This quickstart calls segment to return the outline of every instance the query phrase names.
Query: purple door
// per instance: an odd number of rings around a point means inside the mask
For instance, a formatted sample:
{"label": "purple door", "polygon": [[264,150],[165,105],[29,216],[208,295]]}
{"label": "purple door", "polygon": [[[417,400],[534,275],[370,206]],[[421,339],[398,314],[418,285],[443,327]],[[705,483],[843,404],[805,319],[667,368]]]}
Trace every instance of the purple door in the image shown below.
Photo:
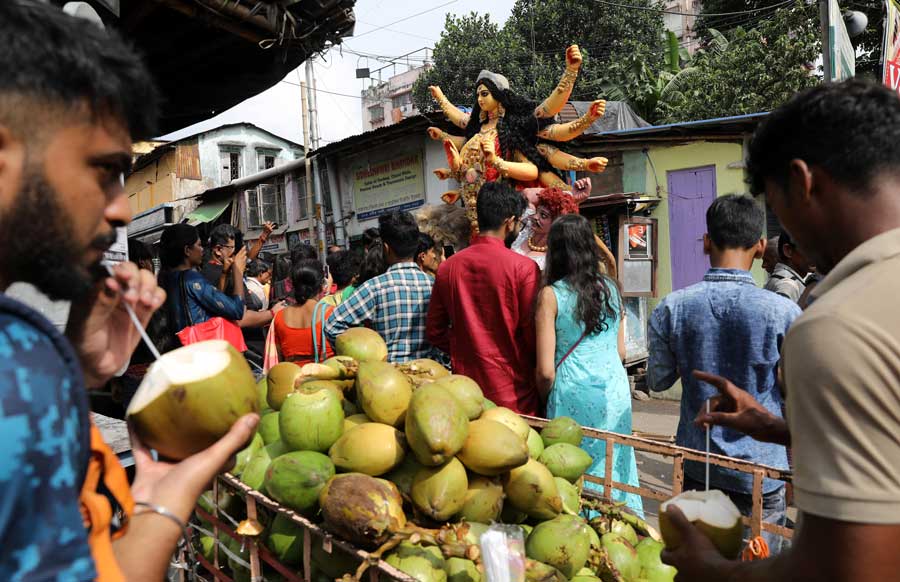
{"label": "purple door", "polygon": [[699,282],[710,267],[708,258],[703,252],[703,236],[706,231],[705,212],[716,197],[715,166],[667,172],[670,227],[670,238],[672,281],[672,289],[677,290]]}

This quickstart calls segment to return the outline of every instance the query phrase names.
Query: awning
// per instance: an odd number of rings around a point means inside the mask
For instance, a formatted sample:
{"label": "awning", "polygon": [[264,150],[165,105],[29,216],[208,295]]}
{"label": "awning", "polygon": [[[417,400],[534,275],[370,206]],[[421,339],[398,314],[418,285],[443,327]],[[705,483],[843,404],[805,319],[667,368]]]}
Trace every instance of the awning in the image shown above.
{"label": "awning", "polygon": [[185,217],[188,224],[194,225],[211,222],[218,219],[232,202],[232,198],[225,198],[217,201],[203,203]]}

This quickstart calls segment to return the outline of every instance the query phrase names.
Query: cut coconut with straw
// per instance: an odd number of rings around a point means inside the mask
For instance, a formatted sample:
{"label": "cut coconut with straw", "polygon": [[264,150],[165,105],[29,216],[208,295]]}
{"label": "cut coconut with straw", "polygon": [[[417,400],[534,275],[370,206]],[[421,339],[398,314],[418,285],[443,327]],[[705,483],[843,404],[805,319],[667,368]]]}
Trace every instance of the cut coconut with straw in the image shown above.
{"label": "cut coconut with straw", "polygon": [[233,424],[243,415],[258,411],[258,398],[255,379],[245,358],[224,340],[210,340],[189,345],[164,354],[152,364],[128,407],[127,415],[141,441],[164,457],[175,460],[180,460],[207,448],[227,433]]}
{"label": "cut coconut with straw", "polygon": [[743,529],[740,512],[731,499],[718,489],[707,491],[687,491],[666,501],[661,505],[659,518],[661,533],[668,549],[674,549],[680,546],[681,540],[679,533],[672,524],[666,512],[670,505],[674,505],[680,509],[687,519],[702,531],[714,544],[722,555],[730,559],[735,559],[741,550]]}

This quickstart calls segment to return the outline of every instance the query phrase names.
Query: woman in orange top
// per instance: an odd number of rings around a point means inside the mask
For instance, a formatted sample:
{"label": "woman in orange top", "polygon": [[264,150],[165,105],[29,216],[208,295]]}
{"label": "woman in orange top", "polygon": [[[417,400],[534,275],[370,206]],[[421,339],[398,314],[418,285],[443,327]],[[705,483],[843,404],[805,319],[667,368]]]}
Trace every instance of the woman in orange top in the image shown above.
{"label": "woman in orange top", "polygon": [[289,361],[301,365],[312,362],[319,362],[334,355],[333,349],[328,344],[322,329],[325,321],[330,315],[334,307],[318,303],[331,287],[332,282],[330,277],[326,278],[322,264],[316,260],[304,260],[297,263],[292,270],[291,277],[296,305],[288,307],[277,313],[273,321],[275,332],[275,339],[278,350],[279,361]]}

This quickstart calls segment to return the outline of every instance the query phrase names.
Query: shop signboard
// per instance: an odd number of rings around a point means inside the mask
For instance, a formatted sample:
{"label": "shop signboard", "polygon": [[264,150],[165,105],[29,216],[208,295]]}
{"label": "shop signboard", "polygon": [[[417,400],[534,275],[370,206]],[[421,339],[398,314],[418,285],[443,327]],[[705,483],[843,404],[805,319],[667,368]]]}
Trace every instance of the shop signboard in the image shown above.
{"label": "shop signboard", "polygon": [[886,18],[884,28],[883,61],[883,83],[900,94],[900,2],[896,0],[886,0]]}
{"label": "shop signboard", "polygon": [[353,170],[353,196],[357,219],[363,221],[397,210],[409,210],[423,205],[425,200],[424,157],[420,150],[401,154],[377,161],[371,161],[355,166]]}

